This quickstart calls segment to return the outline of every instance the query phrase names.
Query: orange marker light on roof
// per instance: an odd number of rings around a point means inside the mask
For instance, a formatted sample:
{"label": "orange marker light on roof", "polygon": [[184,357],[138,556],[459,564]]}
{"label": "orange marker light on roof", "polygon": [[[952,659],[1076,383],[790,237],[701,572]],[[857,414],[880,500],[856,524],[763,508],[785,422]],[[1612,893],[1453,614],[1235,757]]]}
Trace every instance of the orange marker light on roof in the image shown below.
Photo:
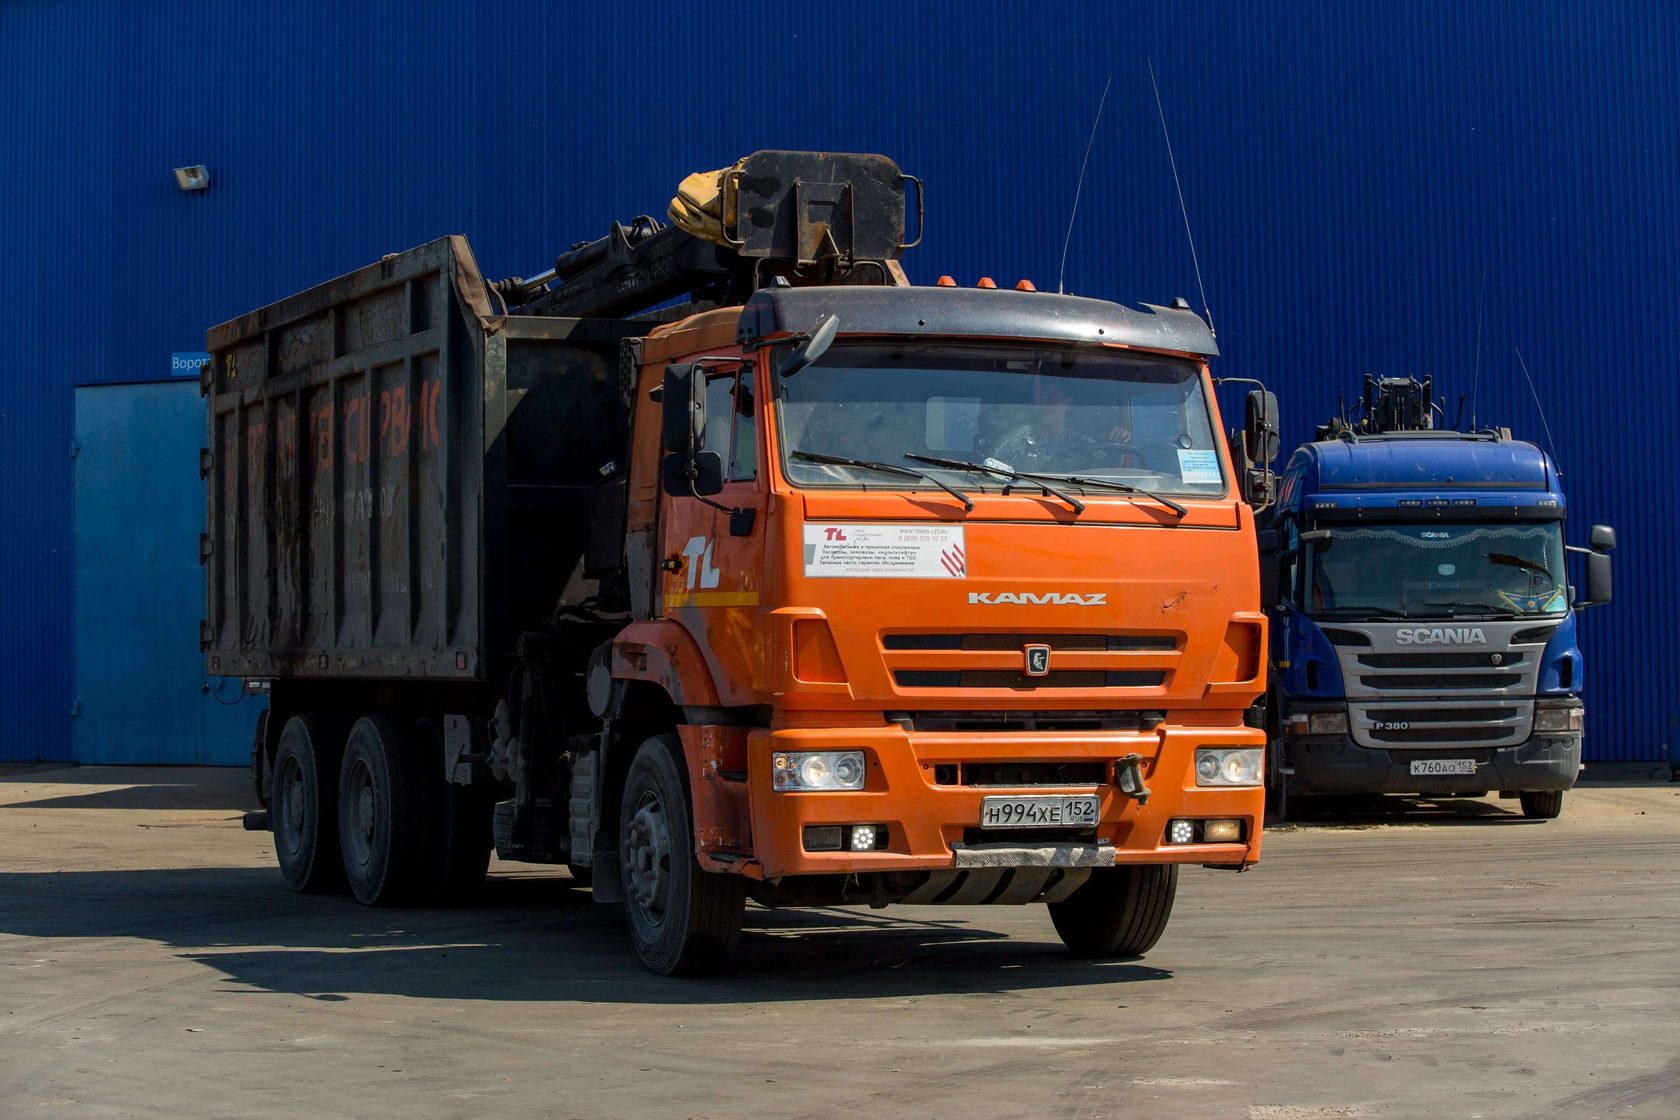
{"label": "orange marker light on roof", "polygon": [[997,285],[990,277],[982,276],[976,286],[981,289],[996,289]]}
{"label": "orange marker light on roof", "polygon": [[1029,280],[1021,278],[1015,286],[1015,290],[1027,292],[1036,292],[1037,290],[1034,284]]}
{"label": "orange marker light on roof", "polygon": [[953,287],[957,286],[953,277],[949,275],[942,275],[937,279],[936,286],[944,287]]}

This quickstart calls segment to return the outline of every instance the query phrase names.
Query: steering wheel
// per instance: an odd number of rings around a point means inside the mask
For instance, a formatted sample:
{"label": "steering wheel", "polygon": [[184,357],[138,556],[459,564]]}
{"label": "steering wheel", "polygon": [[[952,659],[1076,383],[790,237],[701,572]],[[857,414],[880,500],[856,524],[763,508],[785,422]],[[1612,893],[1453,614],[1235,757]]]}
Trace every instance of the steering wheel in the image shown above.
{"label": "steering wheel", "polygon": [[1106,440],[1065,449],[1051,457],[1050,465],[1059,470],[1081,470],[1095,467],[1114,466],[1145,468],[1145,461],[1140,451],[1133,444],[1110,440]]}

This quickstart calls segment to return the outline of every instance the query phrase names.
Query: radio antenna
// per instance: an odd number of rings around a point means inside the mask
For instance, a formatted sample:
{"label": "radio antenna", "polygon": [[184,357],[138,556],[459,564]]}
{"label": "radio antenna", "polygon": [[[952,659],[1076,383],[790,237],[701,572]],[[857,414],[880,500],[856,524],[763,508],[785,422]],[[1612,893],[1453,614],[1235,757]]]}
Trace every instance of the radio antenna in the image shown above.
{"label": "radio antenna", "polygon": [[[1527,382],[1541,419],[1548,443],[1548,450],[1551,455],[1555,466],[1557,462],[1554,442],[1545,413],[1531,376],[1519,348],[1513,347],[1519,362],[1520,367]],[[1559,474],[1563,473],[1559,467]]]}
{"label": "radio antenna", "polygon": [[1148,59],[1148,66],[1152,88],[1157,106],[1158,114],[1168,152],[1179,203],[1204,309],[1204,317],[1207,321],[1210,333],[1216,335],[1203,281],[1178,171],[1152,61]]}
{"label": "radio antenna", "polygon": [[1064,289],[1063,282],[1065,275],[1065,268],[1081,195],[1083,182],[1094,141],[1112,81],[1113,77],[1112,71],[1105,85],[1088,139],[1077,183],[1058,273],[1057,293],[1063,295]]}
{"label": "radio antenna", "polygon": [[1485,302],[1486,264],[1485,261],[1478,298],[1478,315],[1476,337],[1474,370],[1471,395],[1472,431],[1477,429],[1477,394],[1479,386],[1480,357],[1482,338],[1483,314]]}

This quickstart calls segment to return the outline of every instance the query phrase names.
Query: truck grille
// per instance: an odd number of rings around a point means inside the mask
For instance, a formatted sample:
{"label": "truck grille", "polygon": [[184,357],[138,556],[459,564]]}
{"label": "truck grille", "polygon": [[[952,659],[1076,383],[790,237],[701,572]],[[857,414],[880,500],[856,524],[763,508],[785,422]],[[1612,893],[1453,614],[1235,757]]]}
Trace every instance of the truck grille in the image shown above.
{"label": "truck grille", "polygon": [[1107,780],[1108,763],[1102,761],[1066,762],[971,762],[936,767],[936,780],[955,777],[955,782],[942,783],[978,787],[1019,787],[1034,786],[1085,787],[1103,785]]}
{"label": "truck grille", "polygon": [[1350,706],[1353,736],[1361,745],[1377,747],[1438,747],[1458,744],[1483,747],[1507,746],[1526,739],[1530,733],[1532,704],[1525,703],[1494,707],[1483,704],[1446,704],[1428,707],[1403,707],[1355,703]]}
{"label": "truck grille", "polygon": [[[1185,634],[1180,631],[1130,632],[955,631],[887,633],[880,634],[882,657],[897,687],[908,689],[1006,689],[1020,691],[1044,691],[1062,689],[1153,689],[1167,684],[1183,656]],[[1049,647],[1048,672],[1028,676],[1026,647]]]}
{"label": "truck grille", "polygon": [[1018,651],[1027,644],[1045,644],[1053,651],[1126,651],[1130,652],[1171,651],[1178,649],[1178,637],[1171,634],[1122,634],[1076,633],[1040,634],[1006,632],[1002,633],[902,633],[881,635],[884,650]]}
{"label": "truck grille", "polygon": [[1000,688],[1023,689],[1062,688],[1137,688],[1158,686],[1165,680],[1165,671],[1118,671],[1084,670],[1053,671],[1041,676],[1029,676],[1024,673],[1005,670],[898,670],[894,672],[894,681],[902,687],[925,688]]}

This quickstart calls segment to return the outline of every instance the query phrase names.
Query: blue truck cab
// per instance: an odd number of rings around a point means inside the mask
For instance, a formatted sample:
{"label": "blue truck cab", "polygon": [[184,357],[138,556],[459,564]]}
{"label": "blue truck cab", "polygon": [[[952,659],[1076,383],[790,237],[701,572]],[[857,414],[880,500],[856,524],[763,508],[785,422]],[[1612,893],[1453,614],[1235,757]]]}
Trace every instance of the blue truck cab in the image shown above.
{"label": "blue truck cab", "polygon": [[[1590,549],[1565,547],[1566,504],[1556,465],[1540,448],[1499,431],[1373,430],[1334,424],[1294,452],[1282,470],[1262,545],[1262,576],[1272,604],[1268,783],[1276,811],[1287,818],[1290,797],[1315,794],[1519,795],[1525,816],[1555,818],[1581,767],[1584,660],[1577,643],[1576,611],[1609,599],[1614,532],[1594,525]],[[1566,571],[1566,553],[1586,554],[1586,595],[1577,598]]]}

